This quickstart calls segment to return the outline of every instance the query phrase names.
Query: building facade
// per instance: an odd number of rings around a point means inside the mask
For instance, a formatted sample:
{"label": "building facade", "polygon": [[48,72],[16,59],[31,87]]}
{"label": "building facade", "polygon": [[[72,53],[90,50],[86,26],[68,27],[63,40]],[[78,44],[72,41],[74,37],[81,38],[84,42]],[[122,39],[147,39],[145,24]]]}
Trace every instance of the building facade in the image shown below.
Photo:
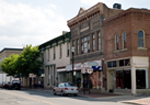
{"label": "building facade", "polygon": [[[75,49],[74,56],[74,70],[76,71],[75,82],[79,87],[83,87],[83,84],[88,85],[89,81],[91,81],[93,85],[92,88],[96,88],[98,89],[103,88],[103,71],[102,73],[103,65],[102,67],[104,56],[104,43],[103,36],[104,38],[103,29],[103,21],[112,16],[124,10],[118,9],[112,9],[108,8],[105,4],[101,3],[98,3],[92,7],[88,9],[80,8],[79,12],[76,17],[73,18],[68,21],[68,27],[70,28],[71,34],[71,49],[72,47]],[[89,67],[93,69],[93,70],[89,75],[88,71],[90,69],[84,69],[88,67]],[[70,62],[72,59],[72,54],[71,57]],[[89,86],[84,86],[87,87]]]}
{"label": "building facade", "polygon": [[149,43],[150,37],[150,10],[142,9],[137,9],[131,8],[129,9],[124,11],[115,16],[112,17],[104,21],[104,51],[105,67],[106,71],[105,74],[106,82],[105,86],[108,91],[112,90],[120,92],[136,94],[145,93],[147,94],[149,92],[150,94],[150,41]]}
{"label": "building facade", "polygon": [[66,66],[70,64],[70,32],[65,32],[67,33],[62,33],[64,34],[60,36],[49,41],[44,43],[39,46],[39,50],[41,51],[42,55],[42,59],[44,66],[44,71],[45,75],[44,80],[44,87],[47,88],[51,88],[57,85],[58,85],[58,83],[62,82],[69,81],[69,73],[70,72],[66,71]]}
{"label": "building facade", "polygon": [[[12,54],[19,54],[17,55],[22,54],[20,53],[24,50],[21,48],[4,48],[4,49],[0,51],[0,64],[2,62],[4,58],[8,57]],[[4,82],[3,81],[7,82],[12,80],[14,79],[16,79],[11,76],[7,76],[7,74],[2,71],[0,66],[0,82]]]}

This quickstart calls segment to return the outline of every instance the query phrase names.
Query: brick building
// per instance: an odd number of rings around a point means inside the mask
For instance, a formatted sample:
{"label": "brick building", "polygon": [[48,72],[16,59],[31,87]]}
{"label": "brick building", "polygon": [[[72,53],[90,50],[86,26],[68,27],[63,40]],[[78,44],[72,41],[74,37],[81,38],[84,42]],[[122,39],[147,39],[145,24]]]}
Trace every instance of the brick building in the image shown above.
{"label": "brick building", "polygon": [[106,82],[105,86],[108,91],[110,90],[114,90],[120,92],[128,92],[133,94],[144,93],[150,93],[150,58],[149,60],[150,54],[150,10],[144,9],[137,9],[131,8],[129,9],[124,11],[116,15],[111,17],[108,19],[104,21],[104,51],[105,67],[106,71],[105,74]]}
{"label": "brick building", "polygon": [[[79,13],[73,18],[68,21],[68,27],[70,28],[71,34],[71,48],[74,47],[75,49],[74,57],[74,61],[75,65],[74,64],[74,69],[76,72],[75,80],[77,84],[81,85],[82,88],[82,82],[88,83],[90,79],[91,80],[93,85],[93,88],[97,88],[98,89],[103,88],[103,78],[102,67],[103,69],[102,63],[104,56],[104,45],[103,36],[104,38],[103,29],[103,21],[108,18],[124,10],[119,9],[112,9],[108,8],[105,4],[101,3],[98,3],[92,7],[88,9],[80,8]],[[88,68],[86,72],[84,71],[83,66],[90,67],[92,67],[93,71],[91,75],[88,74]],[[83,69],[83,73],[82,71]]]}

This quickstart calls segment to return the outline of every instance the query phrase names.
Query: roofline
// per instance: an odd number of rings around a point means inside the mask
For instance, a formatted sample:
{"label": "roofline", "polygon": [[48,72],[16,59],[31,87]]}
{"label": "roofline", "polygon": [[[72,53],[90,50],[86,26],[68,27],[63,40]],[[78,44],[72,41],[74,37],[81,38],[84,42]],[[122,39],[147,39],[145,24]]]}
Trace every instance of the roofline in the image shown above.
{"label": "roofline", "polygon": [[61,35],[48,41],[44,43],[39,45],[39,49],[40,49],[45,46],[49,43],[49,44],[52,43],[53,43],[53,41],[58,39],[64,36],[67,36],[69,33],[70,36],[68,37],[66,38],[69,38],[69,41],[71,36],[70,34],[71,34],[71,32],[67,32],[67,33]]}
{"label": "roofline", "polygon": [[130,8],[128,9],[123,11],[105,20],[104,23],[107,23],[115,19],[125,15],[126,14],[134,12],[141,12],[150,13],[150,10],[146,9],[134,8]]}
{"label": "roofline", "polygon": [[5,48],[1,50],[0,53],[1,53],[7,50],[11,50],[12,52],[12,50],[19,51],[23,51],[23,48]]}

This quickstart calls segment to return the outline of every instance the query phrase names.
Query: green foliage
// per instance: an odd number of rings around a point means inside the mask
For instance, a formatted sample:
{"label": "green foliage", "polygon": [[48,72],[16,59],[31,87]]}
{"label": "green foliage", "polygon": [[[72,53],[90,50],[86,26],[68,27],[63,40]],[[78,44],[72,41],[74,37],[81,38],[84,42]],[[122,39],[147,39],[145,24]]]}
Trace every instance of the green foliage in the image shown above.
{"label": "green foliage", "polygon": [[1,66],[2,70],[2,71],[6,72],[9,76],[15,76],[13,75],[18,74],[18,71],[16,70],[17,66],[16,68],[16,62],[19,56],[20,55],[15,55],[13,54],[9,57],[4,59],[0,66]]}
{"label": "green foliage", "polygon": [[9,57],[4,59],[4,60],[1,64],[1,66],[2,70],[8,74],[9,75],[16,76],[14,75],[19,76],[20,72],[21,74],[21,76],[24,77],[28,77],[29,75],[29,73],[33,73],[37,75],[39,75],[40,67],[41,69],[42,63],[40,59],[39,59],[41,55],[41,54],[38,50],[38,46],[34,46],[34,47],[31,45],[27,46],[29,45],[27,45],[23,52],[19,55],[12,55]]}

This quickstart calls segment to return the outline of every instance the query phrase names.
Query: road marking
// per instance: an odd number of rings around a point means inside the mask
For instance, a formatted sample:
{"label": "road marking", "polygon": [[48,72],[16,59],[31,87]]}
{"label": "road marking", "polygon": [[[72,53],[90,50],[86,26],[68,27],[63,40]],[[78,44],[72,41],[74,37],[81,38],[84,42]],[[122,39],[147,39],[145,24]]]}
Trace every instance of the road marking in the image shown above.
{"label": "road marking", "polygon": [[0,91],[0,92],[5,93],[12,95],[18,96],[24,98],[31,100],[37,101],[48,104],[53,105],[57,105],[59,104],[55,104],[50,102],[37,99],[25,96],[13,93],[7,92],[3,90],[4,91]]}

